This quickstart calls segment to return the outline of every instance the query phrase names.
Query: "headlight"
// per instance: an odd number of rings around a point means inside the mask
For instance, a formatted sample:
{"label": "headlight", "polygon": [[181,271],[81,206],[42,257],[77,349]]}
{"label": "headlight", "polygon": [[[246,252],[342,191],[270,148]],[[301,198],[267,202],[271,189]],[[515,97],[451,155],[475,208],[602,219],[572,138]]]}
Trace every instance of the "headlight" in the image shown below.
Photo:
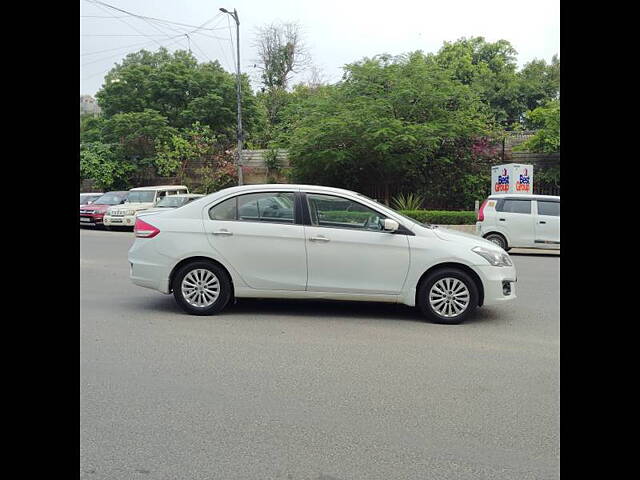
{"label": "headlight", "polygon": [[493,250],[478,246],[473,248],[472,251],[486,259],[491,265],[496,266],[512,266],[512,263],[508,254],[504,252]]}
{"label": "headlight", "polygon": [[131,209],[132,210],[127,210],[126,215],[133,215],[137,212],[136,211]]}

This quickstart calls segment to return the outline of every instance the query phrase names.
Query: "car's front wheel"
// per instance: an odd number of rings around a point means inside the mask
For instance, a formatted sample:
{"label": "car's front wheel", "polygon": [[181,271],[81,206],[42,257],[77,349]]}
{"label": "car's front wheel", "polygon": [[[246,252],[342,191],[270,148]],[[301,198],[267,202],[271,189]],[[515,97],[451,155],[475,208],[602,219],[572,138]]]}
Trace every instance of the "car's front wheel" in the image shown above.
{"label": "car's front wheel", "polygon": [[477,307],[478,303],[478,289],[473,279],[464,271],[453,268],[444,268],[431,273],[421,284],[417,293],[417,304],[423,314],[429,319],[437,323],[450,324],[456,324],[460,323],[470,316]]}
{"label": "car's front wheel", "polygon": [[174,297],[179,306],[188,313],[196,315],[212,315],[221,311],[227,304],[231,296],[231,282],[226,272],[217,265],[204,261],[197,261],[182,266],[176,273],[173,279],[172,286]]}

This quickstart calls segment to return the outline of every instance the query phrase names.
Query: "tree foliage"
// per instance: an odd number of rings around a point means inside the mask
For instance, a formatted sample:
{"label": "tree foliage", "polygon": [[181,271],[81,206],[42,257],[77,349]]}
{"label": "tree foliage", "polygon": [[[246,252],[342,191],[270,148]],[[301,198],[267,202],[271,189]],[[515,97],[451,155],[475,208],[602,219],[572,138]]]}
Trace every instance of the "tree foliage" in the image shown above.
{"label": "tree foliage", "polygon": [[560,100],[552,100],[545,105],[534,109],[526,114],[526,120],[528,127],[536,130],[536,134],[518,147],[521,150],[548,154],[560,152]]}
{"label": "tree foliage", "polygon": [[[167,125],[176,128],[188,128],[196,122],[208,126],[215,135],[230,144],[235,141],[237,105],[236,90],[236,76],[225,71],[217,61],[199,64],[193,54],[183,51],[170,52],[162,48],[155,52],[143,50],[128,55],[105,76],[105,83],[96,96],[105,116],[110,117],[118,114],[142,112],[152,110],[166,118]],[[244,74],[241,78],[242,98],[243,127],[251,132],[258,108],[247,77]]]}
{"label": "tree foliage", "polygon": [[[289,148],[295,179],[307,183],[324,184],[366,191],[370,186],[385,183],[403,184],[410,188],[419,188],[447,172],[469,171],[469,163],[478,157],[472,147],[477,140],[495,134],[495,127],[489,110],[480,100],[472,88],[453,79],[450,73],[431,57],[416,52],[405,56],[395,57],[385,55],[363,60],[346,66],[345,77],[339,84],[316,89],[300,88],[296,93],[296,100],[287,106],[279,137],[281,144]],[[432,198],[439,192],[432,190],[427,196]]]}

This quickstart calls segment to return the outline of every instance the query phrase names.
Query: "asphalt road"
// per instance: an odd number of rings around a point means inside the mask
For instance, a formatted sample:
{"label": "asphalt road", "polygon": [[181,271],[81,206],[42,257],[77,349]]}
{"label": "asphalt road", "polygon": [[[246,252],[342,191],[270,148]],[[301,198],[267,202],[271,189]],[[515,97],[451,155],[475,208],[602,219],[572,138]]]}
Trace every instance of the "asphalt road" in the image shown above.
{"label": "asphalt road", "polygon": [[517,300],[507,305],[480,308],[474,319],[455,327],[423,322],[413,309],[400,305],[304,301],[242,300],[217,317],[199,317],[182,314],[171,297],[130,284],[126,254],[134,238],[131,232],[81,231],[80,415],[80,478],[85,479],[272,479],[294,480],[401,479],[559,479],[559,255],[511,255],[518,269]]}

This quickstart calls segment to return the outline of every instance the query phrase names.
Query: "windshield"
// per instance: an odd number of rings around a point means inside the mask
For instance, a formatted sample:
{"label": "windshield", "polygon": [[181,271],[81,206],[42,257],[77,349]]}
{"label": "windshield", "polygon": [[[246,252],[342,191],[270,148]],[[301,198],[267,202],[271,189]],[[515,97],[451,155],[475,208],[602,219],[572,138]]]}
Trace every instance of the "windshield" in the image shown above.
{"label": "windshield", "polygon": [[80,194],[80,204],[83,204],[92,201],[101,196],[100,194]]}
{"label": "windshield", "polygon": [[127,200],[130,203],[150,203],[154,201],[155,191],[130,191]]}
{"label": "windshield", "polygon": [[[423,223],[405,215],[390,207],[385,205],[385,208],[387,208],[403,218],[417,225],[429,228],[433,228],[432,224],[425,222]],[[379,203],[378,201],[367,196],[362,194],[358,193],[359,196],[366,198],[377,203]]]}
{"label": "windshield", "polygon": [[167,208],[176,208],[182,206],[190,201],[190,197],[185,197],[167,196],[161,200],[157,203],[156,207]]}
{"label": "windshield", "polygon": [[127,197],[126,193],[106,193],[98,198],[94,203],[100,205],[100,204],[105,205],[117,205],[122,203]]}

